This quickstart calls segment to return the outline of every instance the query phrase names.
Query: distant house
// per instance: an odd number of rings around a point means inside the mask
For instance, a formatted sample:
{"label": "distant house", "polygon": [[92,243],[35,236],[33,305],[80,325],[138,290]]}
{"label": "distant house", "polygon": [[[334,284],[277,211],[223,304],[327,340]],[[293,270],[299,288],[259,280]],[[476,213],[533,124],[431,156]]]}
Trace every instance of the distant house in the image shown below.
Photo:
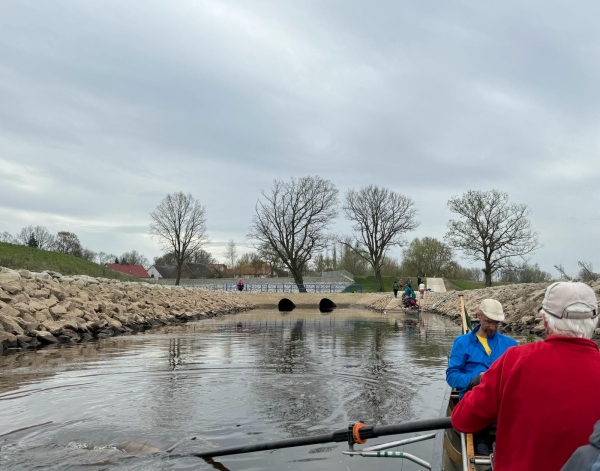
{"label": "distant house", "polygon": [[148,269],[148,273],[150,276],[150,278],[158,279],[167,278],[174,278],[175,267],[163,266],[158,266],[154,265]]}
{"label": "distant house", "polygon": [[187,262],[182,265],[181,278],[189,279],[202,278],[208,278],[214,276],[214,272],[208,265],[204,264],[192,263]]}
{"label": "distant house", "polygon": [[113,270],[129,275],[140,278],[146,279],[150,278],[150,276],[143,266],[139,265],[121,264],[109,264],[108,262],[105,266]]}
{"label": "distant house", "polygon": [[250,278],[257,277],[262,278],[267,277],[271,275],[271,269],[267,267],[262,268],[242,267],[241,268],[227,269],[224,271],[224,275],[230,277],[238,277],[238,276]]}
{"label": "distant house", "polygon": [[[202,264],[187,262],[182,265],[181,278],[184,279],[211,278],[221,276],[226,269],[225,264]],[[177,275],[176,266],[161,266],[153,265],[148,271],[151,278],[158,279],[174,279]]]}
{"label": "distant house", "polygon": [[211,269],[221,274],[225,272],[226,268],[226,265],[224,264],[208,264],[207,266]]}

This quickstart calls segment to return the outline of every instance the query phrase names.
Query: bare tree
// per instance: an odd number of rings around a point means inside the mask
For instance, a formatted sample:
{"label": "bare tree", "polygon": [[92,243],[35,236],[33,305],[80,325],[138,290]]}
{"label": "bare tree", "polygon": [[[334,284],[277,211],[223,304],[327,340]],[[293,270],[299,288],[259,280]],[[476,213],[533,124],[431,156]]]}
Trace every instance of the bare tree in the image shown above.
{"label": "bare tree", "polygon": [[[362,249],[363,254],[357,254],[361,250],[359,244],[349,236],[345,236],[344,242],[341,243],[340,257],[336,268],[340,270],[345,270],[355,275],[366,275],[369,270],[369,264],[366,259],[364,249]],[[353,244],[354,248],[348,248],[348,244]]]}
{"label": "bare tree", "polygon": [[208,241],[206,224],[205,209],[190,193],[186,195],[180,191],[166,196],[151,214],[150,233],[159,238],[159,244],[165,251],[174,253],[176,264],[176,286],[180,283],[182,264],[187,261],[192,254],[198,250]]}
{"label": "bare tree", "polygon": [[96,253],[87,247],[83,249],[81,253],[80,258],[93,262],[96,258]]}
{"label": "bare tree", "polygon": [[193,263],[203,264],[208,265],[217,263],[214,256],[210,253],[202,249],[196,251],[191,255],[189,260]]}
{"label": "bare tree", "polygon": [[94,261],[98,264],[103,266],[108,263],[113,263],[114,261],[117,257],[115,254],[106,253],[101,251],[101,252],[96,252]]}
{"label": "bare tree", "polygon": [[55,237],[48,231],[46,227],[38,225],[34,227],[30,225],[22,228],[20,232],[16,235],[17,243],[24,245],[28,245],[32,235],[37,243],[37,248],[46,250],[50,250],[53,246],[55,242]]}
{"label": "bare tree", "polygon": [[17,244],[17,242],[14,236],[11,236],[13,235],[6,231],[0,234],[0,242],[8,243],[13,244]]}
{"label": "bare tree", "polygon": [[450,271],[448,269],[453,261],[453,253],[452,248],[437,239],[429,237],[423,237],[422,239],[418,238],[413,239],[410,244],[404,251],[403,256],[402,273],[423,276],[444,277],[448,276],[448,272],[454,270],[454,265]]}
{"label": "bare tree", "polygon": [[164,266],[173,267],[175,266],[177,262],[175,254],[171,252],[167,253],[166,253],[159,257],[154,257],[153,262],[154,260],[154,265],[160,266]]}
{"label": "bare tree", "polygon": [[303,283],[303,275],[312,256],[324,249],[327,243],[327,236],[325,231],[337,214],[336,208],[338,191],[332,183],[317,176],[297,179],[292,178],[289,182],[275,180],[269,192],[261,191],[262,197],[255,206],[255,214],[247,237],[256,241],[256,248],[264,252],[265,246],[276,255],[289,270],[298,286],[300,291],[305,291]]}
{"label": "bare tree", "polygon": [[135,250],[131,250],[133,251],[123,253],[120,258],[120,263],[123,264],[137,265],[141,265],[146,268],[149,268],[149,262],[146,257]]}
{"label": "bare tree", "polygon": [[60,253],[73,255],[77,257],[81,257],[83,250],[81,244],[77,235],[73,233],[66,231],[59,231],[55,239],[55,242],[52,248],[55,251]]}
{"label": "bare tree", "polygon": [[571,278],[566,272],[562,264],[556,264],[558,265],[554,265],[555,269],[559,272],[561,279],[571,280]]}
{"label": "bare tree", "polygon": [[578,278],[582,281],[586,282],[593,281],[598,281],[599,275],[593,271],[593,264],[590,262],[586,262],[578,261],[578,263],[580,270],[578,274]]}
{"label": "bare tree", "polygon": [[353,224],[354,233],[351,237],[351,243],[342,237],[338,239],[344,246],[364,258],[371,266],[374,271],[379,291],[383,291],[382,269],[388,249],[394,246],[401,246],[405,243],[402,237],[406,232],[416,229],[419,224],[416,220],[417,211],[412,200],[408,197],[385,188],[380,188],[374,184],[357,190],[349,190],[346,194],[345,203],[343,208],[346,216]]}
{"label": "bare tree", "polygon": [[472,261],[484,261],[485,287],[491,286],[494,273],[506,266],[511,259],[519,256],[522,260],[540,247],[537,234],[533,229],[529,218],[530,211],[526,204],[509,203],[508,194],[497,190],[485,191],[478,191],[470,190],[461,196],[452,197],[448,202],[448,206],[451,211],[459,215],[461,219],[449,221],[445,240],[450,246],[463,252],[464,256]]}
{"label": "bare tree", "polygon": [[236,263],[237,255],[236,245],[233,239],[230,239],[227,245],[225,253],[225,257],[227,262],[228,262],[229,266],[232,270],[232,274]]}

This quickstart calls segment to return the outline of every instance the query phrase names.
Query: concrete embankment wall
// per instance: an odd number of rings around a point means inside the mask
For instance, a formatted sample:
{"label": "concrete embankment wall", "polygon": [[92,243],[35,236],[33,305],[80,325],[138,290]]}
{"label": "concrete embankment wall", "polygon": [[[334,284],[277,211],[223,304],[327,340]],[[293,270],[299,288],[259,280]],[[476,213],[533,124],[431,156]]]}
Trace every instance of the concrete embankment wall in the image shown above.
{"label": "concrete embankment wall", "polygon": [[[527,335],[532,334],[544,338],[545,334],[542,317],[537,311],[541,307],[545,292],[550,283],[538,283],[536,284],[515,284],[461,292],[464,296],[466,309],[470,316],[474,318],[482,300],[487,298],[496,299],[502,303],[506,320],[500,331],[508,334],[512,333],[520,335]],[[457,290],[444,293],[426,293],[424,301],[419,301],[424,309],[450,318],[457,323],[461,324],[460,304]],[[393,296],[389,294],[367,305],[369,309],[383,310],[390,305]],[[600,299],[600,281],[590,284],[598,299]],[[446,301],[433,308],[433,304],[447,297]],[[595,339],[600,340],[600,327],[595,332]]]}
{"label": "concrete embankment wall", "polygon": [[73,343],[143,330],[164,325],[179,323],[256,308],[250,297],[243,297],[231,292],[211,292],[205,290],[127,282],[82,276],[63,276],[53,272],[35,273],[24,270],[16,271],[0,267],[0,352],[57,343]]}

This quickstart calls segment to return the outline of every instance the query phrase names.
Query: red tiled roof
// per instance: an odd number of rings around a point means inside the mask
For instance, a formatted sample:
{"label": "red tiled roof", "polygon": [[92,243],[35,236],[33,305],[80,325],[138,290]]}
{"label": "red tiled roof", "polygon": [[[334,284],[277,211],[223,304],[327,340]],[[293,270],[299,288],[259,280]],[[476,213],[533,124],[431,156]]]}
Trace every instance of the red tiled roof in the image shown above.
{"label": "red tiled roof", "polygon": [[116,264],[106,264],[107,267],[122,273],[134,276],[140,278],[150,278],[150,276],[144,268],[143,266],[139,265]]}

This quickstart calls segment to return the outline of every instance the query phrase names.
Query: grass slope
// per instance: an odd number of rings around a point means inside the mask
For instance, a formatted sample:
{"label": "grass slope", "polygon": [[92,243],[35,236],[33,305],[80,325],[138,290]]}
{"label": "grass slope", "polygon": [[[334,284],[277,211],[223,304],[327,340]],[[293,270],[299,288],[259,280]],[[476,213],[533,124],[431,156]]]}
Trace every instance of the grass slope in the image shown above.
{"label": "grass slope", "polygon": [[[356,284],[359,284],[363,286],[363,292],[377,292],[377,283],[374,275],[370,275],[363,277],[355,276],[354,279]],[[392,292],[392,288],[393,282],[398,280],[400,277],[386,276],[381,276],[384,284],[384,290],[387,292]],[[417,284],[416,286],[417,279],[416,275],[411,277],[402,277],[404,284],[403,288],[405,288],[407,280],[410,279],[412,283],[412,287],[416,290],[418,289]]]}
{"label": "grass slope", "polygon": [[127,281],[141,281],[138,278],[123,274],[86,260],[69,255],[18,245],[4,243],[0,243],[0,266],[13,269],[25,269],[36,272],[40,272],[44,270],[50,270],[58,272],[64,275],[86,275],[94,277],[99,277],[112,278]]}

